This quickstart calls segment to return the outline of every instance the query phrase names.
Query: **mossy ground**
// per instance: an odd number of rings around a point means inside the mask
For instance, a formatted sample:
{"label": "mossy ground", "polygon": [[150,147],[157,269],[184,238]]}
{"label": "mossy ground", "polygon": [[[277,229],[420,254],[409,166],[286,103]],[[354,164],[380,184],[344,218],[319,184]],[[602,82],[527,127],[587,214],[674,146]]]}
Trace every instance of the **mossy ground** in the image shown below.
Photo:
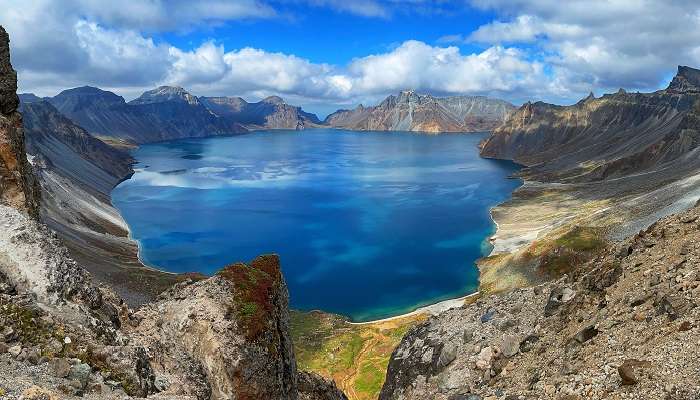
{"label": "mossy ground", "polygon": [[279,269],[279,259],[275,256],[261,256],[254,260],[250,266],[240,263],[232,265],[221,270],[218,274],[233,284],[235,288],[235,296],[231,311],[241,323],[246,337],[253,340],[259,337],[266,331],[268,326],[273,320],[272,314],[274,313],[275,305],[272,300],[280,290],[280,283],[281,277]]}
{"label": "mossy ground", "polygon": [[299,369],[316,372],[334,380],[350,399],[357,400],[377,399],[385,378],[386,371],[391,354],[409,328],[426,318],[422,315],[382,322],[358,325],[350,324],[340,316],[318,312],[291,312],[291,327]]}

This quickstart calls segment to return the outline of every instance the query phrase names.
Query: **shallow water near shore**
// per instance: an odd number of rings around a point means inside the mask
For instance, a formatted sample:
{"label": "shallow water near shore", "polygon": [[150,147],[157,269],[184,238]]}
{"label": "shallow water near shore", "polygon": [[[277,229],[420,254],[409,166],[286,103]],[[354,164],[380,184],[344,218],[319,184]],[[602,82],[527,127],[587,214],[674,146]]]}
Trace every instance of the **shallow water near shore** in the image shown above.
{"label": "shallow water near shore", "polygon": [[261,253],[279,253],[290,292],[291,307],[303,310],[319,309],[345,315],[359,322],[406,313],[420,306],[472,293],[478,289],[478,270],[473,262],[490,251],[485,241],[496,229],[489,215],[490,208],[507,199],[521,181],[507,178],[519,168],[510,162],[481,159],[477,147],[484,134],[450,134],[432,135],[412,133],[358,132],[331,130],[300,131],[263,131],[239,136],[181,140],[140,146],[133,154],[138,162],[134,176],[113,190],[112,200],[130,226],[132,237],[139,242],[140,256],[145,263],[172,272],[198,271],[210,275],[231,262],[250,260]]}

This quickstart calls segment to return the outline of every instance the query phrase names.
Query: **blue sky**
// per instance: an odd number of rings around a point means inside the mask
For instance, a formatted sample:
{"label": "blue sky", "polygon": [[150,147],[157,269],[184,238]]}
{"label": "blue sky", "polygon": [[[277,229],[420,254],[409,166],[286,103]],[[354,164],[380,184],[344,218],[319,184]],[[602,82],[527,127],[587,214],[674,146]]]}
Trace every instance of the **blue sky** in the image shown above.
{"label": "blue sky", "polygon": [[592,92],[597,95],[622,89],[650,91],[665,87],[678,65],[700,66],[700,3],[689,0],[231,0],[149,0],[122,2],[95,0],[0,0],[0,22],[10,32],[13,63],[19,73],[20,90],[50,96],[66,88],[89,84],[113,91],[129,100],[158,85],[180,85],[196,95],[240,96],[251,102],[275,94],[322,116],[336,109],[377,103],[388,95],[407,88],[437,95],[488,95],[520,104],[531,99],[563,104],[572,103]]}
{"label": "blue sky", "polygon": [[[391,50],[406,40],[411,39],[439,45],[441,38],[460,32],[471,32],[495,18],[493,12],[467,6],[453,7],[443,12],[421,12],[401,11],[393,15],[370,17],[339,11],[325,7],[312,7],[297,3],[285,7],[282,15],[274,19],[250,19],[226,23],[221,26],[211,26],[189,32],[174,32],[163,34],[159,38],[184,49],[193,49],[211,38],[229,48],[251,47],[297,55],[317,63],[328,63],[342,65],[349,63],[352,59]],[[470,52],[477,51],[485,46],[474,44],[460,43],[459,47]]]}

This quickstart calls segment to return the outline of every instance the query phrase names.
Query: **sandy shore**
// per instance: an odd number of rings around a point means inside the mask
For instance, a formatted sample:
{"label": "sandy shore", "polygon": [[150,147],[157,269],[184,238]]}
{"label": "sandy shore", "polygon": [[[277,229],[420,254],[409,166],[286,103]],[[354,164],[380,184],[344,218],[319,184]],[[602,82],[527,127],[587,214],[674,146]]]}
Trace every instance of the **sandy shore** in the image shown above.
{"label": "sandy shore", "polygon": [[477,292],[458,298],[445,300],[434,304],[421,307],[411,312],[395,316],[371,321],[359,322],[347,322],[352,325],[364,325],[380,323],[424,314],[429,315],[436,315],[448,310],[451,309],[463,306],[470,298],[478,297],[481,292]]}

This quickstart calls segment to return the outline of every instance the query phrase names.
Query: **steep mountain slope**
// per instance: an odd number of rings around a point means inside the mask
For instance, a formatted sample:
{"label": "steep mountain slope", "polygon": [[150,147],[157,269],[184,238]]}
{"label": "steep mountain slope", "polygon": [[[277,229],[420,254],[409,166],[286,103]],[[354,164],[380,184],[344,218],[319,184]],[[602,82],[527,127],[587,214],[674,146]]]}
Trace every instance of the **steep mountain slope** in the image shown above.
{"label": "steep mountain slope", "polygon": [[[133,160],[128,153],[116,149],[93,137],[60,113],[45,100],[33,103],[22,103],[20,108],[24,121],[27,150],[40,183],[43,199],[40,209],[41,220],[56,232],[70,250],[72,255],[100,281],[109,284],[132,304],[138,304],[148,300],[181,278],[146,268],[137,258],[137,245],[128,236],[128,227],[111,203],[110,192],[120,182],[134,173],[131,167]],[[150,279],[128,279],[139,274]]]}
{"label": "steep mountain slope", "polygon": [[534,176],[541,176],[564,181],[594,181],[625,176],[655,169],[660,169],[675,161],[680,161],[678,168],[696,169],[700,164],[687,164],[694,158],[689,153],[695,151],[700,140],[700,106],[697,102],[700,98],[700,71],[687,67],[679,67],[678,73],[667,89],[648,94],[620,92],[603,96],[597,99],[591,96],[572,106],[559,106],[543,103],[527,103],[511,116],[506,123],[499,127],[483,146],[481,154],[487,157],[508,158],[528,166],[537,166],[528,171]]}
{"label": "steep mountain slope", "polygon": [[403,91],[397,96],[390,96],[377,106],[373,107],[365,107],[361,105],[353,110],[340,110],[328,116],[324,123],[333,127],[354,130],[446,132],[471,132],[491,130],[500,125],[515,108],[511,104],[504,101],[478,96],[461,96],[438,98],[428,95],[421,95],[411,91]]}
{"label": "steep mountain slope", "polygon": [[272,96],[255,103],[249,103],[238,97],[200,97],[200,101],[216,114],[241,124],[250,129],[290,129],[299,130],[311,127],[318,127],[320,122],[316,115],[304,112],[301,108],[286,104],[280,97]]}
{"label": "steep mountain slope", "polygon": [[392,355],[380,400],[421,399],[447,400],[478,399],[631,399],[646,400],[669,399],[689,400],[700,398],[700,365],[696,356],[700,348],[697,338],[700,327],[700,208],[696,207],[687,212],[663,219],[638,235],[604,251],[600,256],[559,281],[495,296],[483,297],[475,304],[446,312],[409,331]]}
{"label": "steep mountain slope", "polygon": [[82,87],[66,90],[48,100],[62,113],[94,135],[126,140],[139,144],[144,143],[190,137],[200,137],[241,133],[247,131],[240,125],[215,115],[198,101],[195,97],[178,87],[162,87],[146,92],[140,97],[128,103],[121,97],[94,87]]}

